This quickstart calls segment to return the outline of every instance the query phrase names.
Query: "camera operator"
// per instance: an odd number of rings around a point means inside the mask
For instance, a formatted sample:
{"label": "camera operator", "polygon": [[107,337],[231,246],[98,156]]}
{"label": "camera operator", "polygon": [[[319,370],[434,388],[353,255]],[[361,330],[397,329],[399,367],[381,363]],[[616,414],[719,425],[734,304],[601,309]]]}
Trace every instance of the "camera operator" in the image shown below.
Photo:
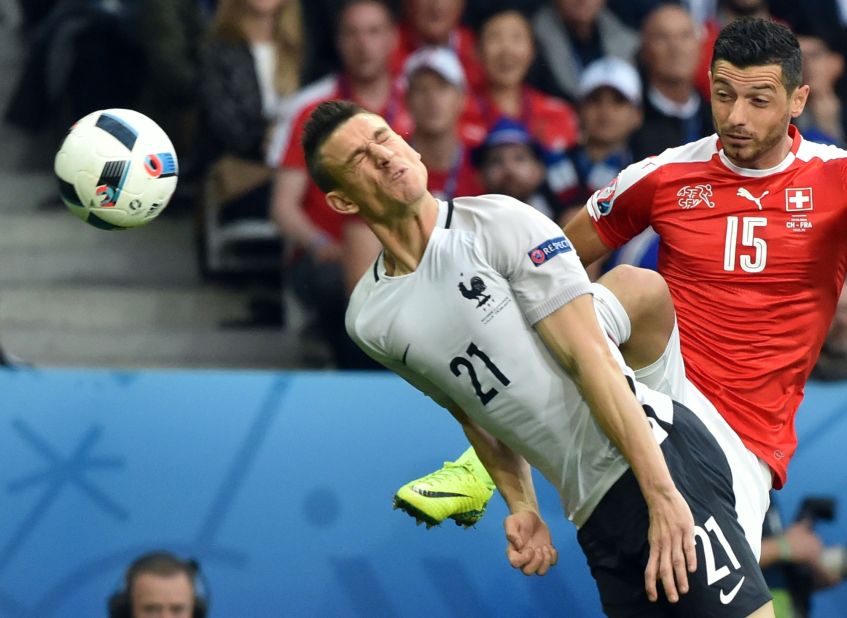
{"label": "camera operator", "polygon": [[806,618],[810,613],[812,592],[831,587],[841,582],[847,575],[847,548],[840,546],[825,546],[813,529],[815,521],[820,519],[829,521],[834,518],[835,500],[827,498],[806,498],[801,505],[795,522],[787,527],[783,525],[778,506],[772,493],[771,504],[764,522],[760,564],[774,598],[774,610],[777,618]]}

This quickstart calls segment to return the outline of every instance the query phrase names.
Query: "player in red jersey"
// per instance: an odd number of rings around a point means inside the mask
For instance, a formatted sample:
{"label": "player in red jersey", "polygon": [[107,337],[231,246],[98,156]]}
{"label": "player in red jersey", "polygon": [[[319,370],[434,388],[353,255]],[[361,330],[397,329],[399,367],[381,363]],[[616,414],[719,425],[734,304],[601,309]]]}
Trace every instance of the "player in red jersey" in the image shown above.
{"label": "player in red jersey", "polygon": [[[806,141],[789,122],[802,113],[810,88],[801,84],[802,59],[796,38],[786,27],[761,19],[739,19],[728,26],[716,40],[710,76],[712,109],[717,134],[628,166],[609,186],[595,194],[565,229],[584,263],[591,263],[652,225],[661,237],[659,269],[667,280],[677,311],[682,349],[691,391],[681,397],[708,397],[765,473],[737,473],[736,498],[743,501],[745,492],[755,496],[754,511],[764,517],[769,486],[781,487],[786,479],[787,465],[797,445],[793,417],[831,321],[847,268],[847,248],[843,241],[847,228],[847,151]],[[470,464],[461,466],[471,478],[476,469]]]}
{"label": "player in red jersey", "polygon": [[801,58],[797,40],[786,27],[764,20],[743,19],[729,24],[716,41],[710,81],[716,135],[668,151],[623,170],[614,185],[590,198],[587,209],[566,228],[585,262],[592,262],[651,224],[660,236],[659,270],[668,282],[677,310],[687,377],[712,401],[748,448],[770,466],[777,489],[785,483],[788,463],[796,448],[794,416],[835,310],[847,266],[844,238],[847,227],[845,195],[847,151],[806,141],[788,121],[802,113],[810,88],[800,84]]}

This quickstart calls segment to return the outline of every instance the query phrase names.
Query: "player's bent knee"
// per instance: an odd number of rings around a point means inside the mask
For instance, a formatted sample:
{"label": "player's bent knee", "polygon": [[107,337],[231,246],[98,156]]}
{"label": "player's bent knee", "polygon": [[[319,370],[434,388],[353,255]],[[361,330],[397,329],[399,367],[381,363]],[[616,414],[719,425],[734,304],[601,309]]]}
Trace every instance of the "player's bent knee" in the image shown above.
{"label": "player's bent knee", "polygon": [[602,276],[598,281],[612,292],[622,304],[634,325],[643,319],[658,318],[673,321],[673,309],[668,287],[661,275],[655,271],[636,267],[629,265],[619,265]]}

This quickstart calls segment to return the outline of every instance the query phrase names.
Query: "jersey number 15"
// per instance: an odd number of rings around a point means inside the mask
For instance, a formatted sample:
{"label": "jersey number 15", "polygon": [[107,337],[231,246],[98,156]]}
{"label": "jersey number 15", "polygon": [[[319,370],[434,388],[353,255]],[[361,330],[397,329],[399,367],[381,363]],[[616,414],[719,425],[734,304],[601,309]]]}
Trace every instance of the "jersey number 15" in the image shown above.
{"label": "jersey number 15", "polygon": [[736,259],[739,231],[739,217],[733,216],[727,216],[727,222],[723,269],[730,272],[736,270],[736,261],[743,271],[751,273],[758,273],[764,270],[767,259],[767,245],[765,239],[755,237],[756,228],[767,226],[767,219],[763,217],[741,217],[741,246],[754,249],[753,255],[742,254]]}

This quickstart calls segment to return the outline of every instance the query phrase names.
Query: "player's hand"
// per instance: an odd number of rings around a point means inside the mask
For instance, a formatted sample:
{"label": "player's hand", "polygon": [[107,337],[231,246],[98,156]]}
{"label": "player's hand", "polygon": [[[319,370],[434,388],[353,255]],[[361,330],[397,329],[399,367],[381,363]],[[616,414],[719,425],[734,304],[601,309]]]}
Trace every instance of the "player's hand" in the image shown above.
{"label": "player's hand", "polygon": [[645,588],[649,601],[658,600],[657,582],[661,581],[667,598],[672,603],[678,602],[680,595],[689,592],[687,572],[694,572],[697,567],[697,561],[694,538],[694,521],[690,509],[681,494],[675,488],[671,490],[658,492],[648,500],[650,522],[648,536],[650,551],[648,562],[645,572]]}
{"label": "player's hand", "polygon": [[507,557],[512,567],[519,569],[526,575],[545,575],[550,568],[556,564],[558,557],[557,551],[553,545],[548,527],[536,512],[529,510],[517,512],[506,517],[504,525],[507,542]]}

